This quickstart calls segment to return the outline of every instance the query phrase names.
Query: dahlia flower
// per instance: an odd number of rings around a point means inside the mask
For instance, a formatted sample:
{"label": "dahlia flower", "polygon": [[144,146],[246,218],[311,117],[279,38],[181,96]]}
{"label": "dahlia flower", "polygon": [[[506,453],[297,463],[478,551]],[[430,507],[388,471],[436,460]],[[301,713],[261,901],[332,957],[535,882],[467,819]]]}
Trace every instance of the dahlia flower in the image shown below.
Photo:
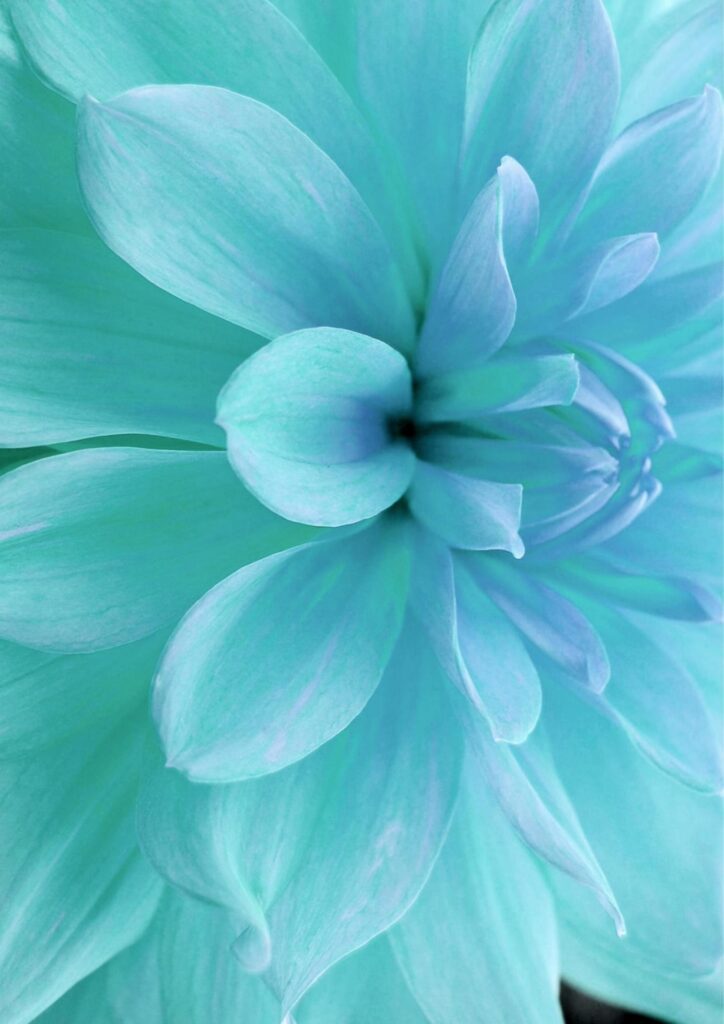
{"label": "dahlia flower", "polygon": [[0,989],[4,1024],[232,1024],[554,1024],[560,976],[602,999],[688,1024],[720,1019],[721,701],[718,666],[720,209],[716,180],[722,136],[719,3],[704,0],[347,0],[11,0],[2,6],[2,190],[0,580],[2,803]]}

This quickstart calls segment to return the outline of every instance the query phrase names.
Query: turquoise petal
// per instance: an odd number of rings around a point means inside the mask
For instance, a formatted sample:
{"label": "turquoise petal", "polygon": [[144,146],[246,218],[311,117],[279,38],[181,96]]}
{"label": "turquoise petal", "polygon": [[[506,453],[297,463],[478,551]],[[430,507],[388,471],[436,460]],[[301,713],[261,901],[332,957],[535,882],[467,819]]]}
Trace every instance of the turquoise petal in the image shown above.
{"label": "turquoise petal", "polygon": [[605,146],[618,100],[618,61],[615,42],[602,3],[597,0],[501,0],[490,8],[470,56],[465,117],[464,150],[468,185],[465,197],[476,191],[506,153],[519,160],[536,185],[546,223],[556,219],[567,205],[576,186],[584,184]]}
{"label": "turquoise petal", "polygon": [[719,163],[722,141],[722,100],[717,90],[707,87],[701,96],[682,101],[648,116],[627,128],[605,153],[597,170],[583,210],[576,223],[575,236],[593,240],[610,236],[655,231],[661,237],[673,229],[693,208],[711,182]]}
{"label": "turquoise petal", "polygon": [[[249,969],[266,972],[265,977],[289,1011],[327,968],[396,922],[417,896],[429,874],[447,830],[457,791],[462,751],[461,735],[422,635],[412,627],[402,637],[383,682],[364,711],[340,735],[298,764],[258,780],[223,787],[192,784],[167,768],[157,770],[141,803],[139,822],[143,847],[160,870],[186,889],[229,906],[242,933],[234,949]],[[179,841],[168,844],[169,829]],[[354,795],[354,813],[350,813],[350,794]]]}
{"label": "turquoise petal", "polygon": [[423,461],[418,461],[407,497],[411,511],[419,521],[454,547],[477,550],[501,549],[509,551],[517,558],[522,558],[525,549],[518,532],[520,523],[522,488],[516,484],[499,484],[455,473]]}
{"label": "turquoise petal", "polygon": [[172,624],[195,599],[230,571],[257,558],[307,539],[311,532],[272,515],[240,486],[222,452],[163,451],[120,447],[79,451],[38,460],[0,477],[0,545],[4,567],[0,587],[0,636],[41,649],[71,652],[91,651],[128,643]]}
{"label": "turquoise petal", "polygon": [[[360,712],[377,687],[400,630],[407,595],[408,553],[400,522],[383,520],[353,537],[294,549],[259,561],[230,576],[202,598],[181,623],[164,656],[155,684],[154,713],[169,762],[197,781],[227,782],[267,774],[302,758],[342,730]],[[295,608],[293,624],[288,618],[287,607]]]}
{"label": "turquoise petal", "polygon": [[431,1024],[461,1022],[563,1024],[558,999],[559,972],[556,922],[551,894],[532,856],[519,841],[474,773],[470,773],[449,833],[431,877],[415,903],[390,934],[390,940],[408,984]]}
{"label": "turquoise petal", "polygon": [[238,368],[219,395],[217,421],[227,432],[229,457],[233,467],[252,492],[272,510],[292,520],[323,526],[341,526],[372,517],[392,505],[406,490],[414,471],[415,455],[405,439],[393,437],[393,424],[411,416],[412,388],[408,364],[396,350],[375,339],[347,331],[319,328],[294,333],[273,341]]}
{"label": "turquoise petal", "polygon": [[0,1011],[4,1024],[27,1024],[75,983],[141,936],[153,913],[160,894],[160,881],[137,850],[134,820],[138,762],[143,738],[143,721],[136,716],[112,730],[98,728],[25,759],[3,764],[0,783],[0,825],[6,838],[0,858],[0,892],[6,921],[0,940]]}
{"label": "turquoise petal", "polygon": [[0,234],[3,256],[0,272],[0,337],[6,362],[0,385],[0,400],[4,409],[0,440],[5,444],[28,445],[126,433],[151,434],[222,446],[223,434],[213,425],[215,393],[237,364],[262,343],[260,338],[176,300],[141,278],[97,240],[58,232],[33,229]]}
{"label": "turquoise petal", "polygon": [[78,162],[80,183],[94,226],[112,248],[151,281],[187,301],[268,338],[319,324],[344,327],[380,337],[402,348],[410,344],[414,330],[412,310],[398,268],[380,228],[357,191],[332,160],[280,114],[250,98],[211,86],[149,86],[128,92],[104,105],[87,99],[79,109]]}
{"label": "turquoise petal", "polygon": [[490,180],[471,205],[433,290],[415,357],[417,370],[424,377],[443,372],[466,370],[478,366],[503,345],[513,325],[516,307],[515,297],[506,266],[501,236],[503,209],[503,191],[509,179],[497,176]]}

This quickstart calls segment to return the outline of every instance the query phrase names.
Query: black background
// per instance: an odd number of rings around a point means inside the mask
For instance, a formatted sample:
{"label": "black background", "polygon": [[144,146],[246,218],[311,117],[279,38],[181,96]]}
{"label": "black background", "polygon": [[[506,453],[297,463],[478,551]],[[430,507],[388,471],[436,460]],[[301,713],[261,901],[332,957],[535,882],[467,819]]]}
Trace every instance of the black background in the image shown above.
{"label": "black background", "polygon": [[561,1000],[565,1021],[569,1024],[660,1024],[657,1018],[648,1017],[607,1006],[579,993],[564,984],[561,991]]}

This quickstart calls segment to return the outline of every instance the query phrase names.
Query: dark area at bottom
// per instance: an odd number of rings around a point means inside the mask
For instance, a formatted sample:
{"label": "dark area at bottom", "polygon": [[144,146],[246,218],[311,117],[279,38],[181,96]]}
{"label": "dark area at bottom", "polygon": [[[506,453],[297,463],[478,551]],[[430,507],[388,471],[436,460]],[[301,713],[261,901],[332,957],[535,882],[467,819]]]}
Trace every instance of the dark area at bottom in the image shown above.
{"label": "dark area at bottom", "polygon": [[580,993],[564,984],[561,991],[561,1003],[566,1024],[661,1024],[658,1018],[653,1018],[606,1005]]}

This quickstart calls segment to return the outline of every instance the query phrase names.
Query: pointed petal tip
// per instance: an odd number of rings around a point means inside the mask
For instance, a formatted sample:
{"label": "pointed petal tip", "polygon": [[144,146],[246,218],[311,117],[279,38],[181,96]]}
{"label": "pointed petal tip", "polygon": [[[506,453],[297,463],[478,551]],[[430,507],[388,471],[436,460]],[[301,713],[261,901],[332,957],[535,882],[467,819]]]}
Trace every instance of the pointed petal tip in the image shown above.
{"label": "pointed petal tip", "polygon": [[250,925],[241,932],[233,944],[232,949],[233,953],[247,973],[258,974],[264,972],[270,966],[272,955],[272,945],[270,933],[265,921],[261,923]]}

